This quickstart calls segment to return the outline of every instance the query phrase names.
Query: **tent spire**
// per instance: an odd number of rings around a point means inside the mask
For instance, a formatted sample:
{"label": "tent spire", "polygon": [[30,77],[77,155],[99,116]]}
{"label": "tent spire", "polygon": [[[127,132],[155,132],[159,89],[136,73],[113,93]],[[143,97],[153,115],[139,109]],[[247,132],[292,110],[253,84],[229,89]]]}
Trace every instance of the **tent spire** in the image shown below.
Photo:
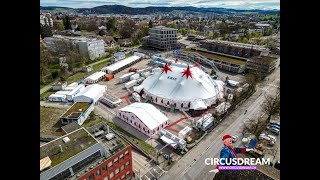
{"label": "tent spire", "polygon": [[172,71],[170,67],[169,67],[167,63],[166,63],[162,71],[162,74],[164,71],[167,75],[168,71],[169,71],[173,72]]}
{"label": "tent spire", "polygon": [[188,65],[187,69],[182,72],[184,74],[182,76],[186,75],[187,80],[189,76],[192,78],[192,73],[190,69],[189,65]]}

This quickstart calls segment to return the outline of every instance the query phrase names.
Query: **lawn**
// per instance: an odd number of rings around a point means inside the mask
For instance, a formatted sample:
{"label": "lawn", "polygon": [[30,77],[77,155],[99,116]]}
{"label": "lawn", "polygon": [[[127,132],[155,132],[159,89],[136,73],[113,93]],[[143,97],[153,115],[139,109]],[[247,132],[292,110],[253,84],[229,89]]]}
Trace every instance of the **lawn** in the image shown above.
{"label": "lawn", "polygon": [[63,114],[64,110],[64,109],[55,108],[49,107],[40,107],[40,134],[46,135],[61,136],[61,122],[59,119],[62,114]]}
{"label": "lawn", "polygon": [[106,66],[106,65],[108,61],[109,60],[105,61],[101,60],[103,61],[92,66],[92,68],[93,70],[89,72],[79,72],[67,78],[68,85],[69,84],[73,82],[78,82],[78,81],[87,77],[94,73],[98,70],[99,70],[105,66]]}
{"label": "lawn", "polygon": [[112,122],[107,120],[102,117],[97,115],[93,115],[93,111],[92,113],[83,124],[84,127],[88,128],[96,124],[103,122],[110,126],[112,129],[117,131],[125,135],[131,139],[132,141],[136,142],[139,147],[143,149],[151,155],[154,156],[156,156],[156,149],[147,143],[143,141],[132,135],[118,126]]}

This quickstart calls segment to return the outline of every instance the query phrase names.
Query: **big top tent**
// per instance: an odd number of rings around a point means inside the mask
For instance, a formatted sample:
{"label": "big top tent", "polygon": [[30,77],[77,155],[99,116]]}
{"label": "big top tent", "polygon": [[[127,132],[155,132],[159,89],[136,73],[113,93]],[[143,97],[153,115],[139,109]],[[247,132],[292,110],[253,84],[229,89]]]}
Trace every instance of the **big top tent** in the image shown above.
{"label": "big top tent", "polygon": [[135,91],[143,90],[146,96],[154,103],[167,107],[172,106],[176,109],[183,109],[187,110],[191,109],[196,110],[201,110],[206,109],[210,106],[216,103],[219,99],[223,98],[223,82],[219,80],[214,80],[207,74],[196,66],[191,67],[186,64],[186,66],[176,66],[173,64],[169,67],[167,63],[161,72],[157,72],[147,78],[141,85],[134,88]]}

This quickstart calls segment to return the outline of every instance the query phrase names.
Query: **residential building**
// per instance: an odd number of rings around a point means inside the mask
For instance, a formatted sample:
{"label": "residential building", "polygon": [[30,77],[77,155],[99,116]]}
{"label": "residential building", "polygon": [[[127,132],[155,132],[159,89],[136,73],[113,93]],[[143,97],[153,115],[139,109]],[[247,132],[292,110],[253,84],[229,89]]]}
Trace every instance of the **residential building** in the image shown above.
{"label": "residential building", "polygon": [[54,51],[54,43],[60,40],[70,42],[74,45],[78,45],[80,54],[84,55],[82,56],[87,56],[92,60],[94,60],[96,58],[105,56],[104,43],[104,41],[99,39],[94,38],[78,37],[73,37],[57,35],[53,35],[52,37],[47,37],[44,39],[47,46],[50,50]]}
{"label": "residential building", "polygon": [[149,36],[144,37],[142,40],[143,45],[149,47],[157,49],[166,51],[170,50],[179,49],[179,46],[177,42],[177,29],[169,28],[162,26],[156,26],[154,27],[149,29]]}
{"label": "residential building", "polygon": [[133,179],[132,160],[132,147],[106,124],[100,124],[93,128],[86,129],[82,127],[64,135],[41,146],[40,147],[40,180],[56,180],[60,179],[79,180],[86,180],[127,179],[125,180]]}
{"label": "residential building", "polygon": [[41,23],[44,27],[44,25],[49,25],[47,26],[53,27],[53,22],[52,18],[44,16],[45,15],[40,15],[40,25]]}

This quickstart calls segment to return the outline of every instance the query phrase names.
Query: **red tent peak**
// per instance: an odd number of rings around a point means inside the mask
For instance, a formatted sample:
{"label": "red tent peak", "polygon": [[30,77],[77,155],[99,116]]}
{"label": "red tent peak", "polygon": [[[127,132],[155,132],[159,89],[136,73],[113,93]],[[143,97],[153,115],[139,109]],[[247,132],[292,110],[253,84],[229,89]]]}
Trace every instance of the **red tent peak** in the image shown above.
{"label": "red tent peak", "polygon": [[192,78],[192,73],[190,69],[189,65],[188,65],[187,69],[182,72],[184,74],[182,76],[186,75],[187,80],[189,76]]}
{"label": "red tent peak", "polygon": [[172,71],[170,67],[169,67],[167,63],[166,63],[163,69],[162,74],[164,71],[167,75],[168,71]]}

